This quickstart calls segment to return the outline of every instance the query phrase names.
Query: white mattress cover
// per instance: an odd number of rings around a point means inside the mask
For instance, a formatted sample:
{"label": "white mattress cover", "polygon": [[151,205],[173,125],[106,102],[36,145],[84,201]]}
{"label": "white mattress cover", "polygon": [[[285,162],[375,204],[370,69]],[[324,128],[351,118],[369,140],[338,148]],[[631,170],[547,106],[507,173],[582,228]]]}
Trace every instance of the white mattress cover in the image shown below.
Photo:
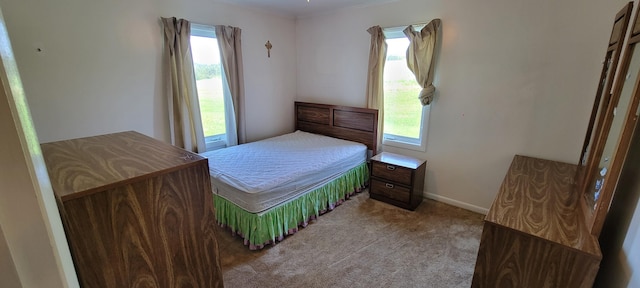
{"label": "white mattress cover", "polygon": [[366,146],[355,142],[299,131],[250,143],[207,152],[200,154],[208,159],[213,192],[252,213],[258,213],[318,188],[366,161]]}

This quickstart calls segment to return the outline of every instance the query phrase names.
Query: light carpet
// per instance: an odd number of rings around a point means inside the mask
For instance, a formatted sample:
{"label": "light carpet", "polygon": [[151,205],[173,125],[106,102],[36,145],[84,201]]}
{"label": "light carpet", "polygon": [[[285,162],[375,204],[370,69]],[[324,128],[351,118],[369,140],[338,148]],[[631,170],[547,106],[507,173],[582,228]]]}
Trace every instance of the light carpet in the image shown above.
{"label": "light carpet", "polygon": [[259,251],[249,251],[240,238],[231,236],[229,231],[219,228],[218,237],[225,287],[422,287],[470,287],[482,228],[483,215],[427,199],[413,212],[368,198],[368,193],[364,192],[353,197],[332,211],[323,215],[295,234],[287,237],[283,241]]}

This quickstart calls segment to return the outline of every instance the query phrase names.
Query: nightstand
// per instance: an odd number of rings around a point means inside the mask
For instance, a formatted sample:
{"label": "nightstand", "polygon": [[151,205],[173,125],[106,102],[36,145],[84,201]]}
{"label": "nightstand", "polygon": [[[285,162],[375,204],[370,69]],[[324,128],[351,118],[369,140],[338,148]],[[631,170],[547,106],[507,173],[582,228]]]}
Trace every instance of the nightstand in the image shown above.
{"label": "nightstand", "polygon": [[422,202],[426,165],[426,161],[411,157],[385,152],[383,152],[371,158],[372,167],[371,171],[370,198],[382,201],[405,209],[414,210]]}

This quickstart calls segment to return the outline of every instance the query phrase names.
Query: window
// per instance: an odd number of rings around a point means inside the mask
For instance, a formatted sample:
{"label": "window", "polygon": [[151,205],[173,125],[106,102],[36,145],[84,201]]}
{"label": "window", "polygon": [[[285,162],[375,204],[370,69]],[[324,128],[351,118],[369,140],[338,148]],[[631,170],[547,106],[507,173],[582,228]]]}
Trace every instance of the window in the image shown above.
{"label": "window", "polygon": [[[409,40],[402,31],[405,27],[384,29],[387,46],[388,44],[387,55],[383,78],[384,82],[384,103],[383,144],[403,148],[422,151],[426,151],[426,129],[429,110],[429,106],[422,106],[418,97],[422,87],[416,82],[415,77],[406,64],[406,52],[409,45]],[[420,30],[423,27],[415,27]]]}
{"label": "window", "polygon": [[191,49],[196,80],[199,104],[207,151],[227,147],[226,129],[225,98],[223,76],[219,50],[214,28],[209,26],[192,24],[191,29]]}

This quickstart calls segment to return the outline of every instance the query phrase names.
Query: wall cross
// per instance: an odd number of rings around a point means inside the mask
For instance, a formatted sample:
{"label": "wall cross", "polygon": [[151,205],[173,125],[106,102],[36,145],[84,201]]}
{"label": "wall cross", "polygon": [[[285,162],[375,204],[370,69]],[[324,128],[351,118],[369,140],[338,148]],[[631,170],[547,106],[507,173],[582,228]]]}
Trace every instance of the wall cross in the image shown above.
{"label": "wall cross", "polygon": [[273,46],[272,45],[269,40],[268,40],[266,44],[265,45],[266,48],[268,52],[268,56],[270,59],[270,51]]}

